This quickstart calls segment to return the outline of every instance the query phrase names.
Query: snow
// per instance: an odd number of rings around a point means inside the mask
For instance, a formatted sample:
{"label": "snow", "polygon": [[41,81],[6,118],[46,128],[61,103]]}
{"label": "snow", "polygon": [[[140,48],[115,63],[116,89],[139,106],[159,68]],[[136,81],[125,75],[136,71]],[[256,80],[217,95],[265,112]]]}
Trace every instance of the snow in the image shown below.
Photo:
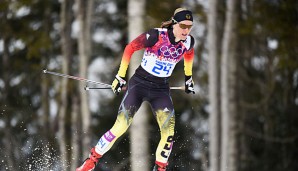
{"label": "snow", "polygon": [[74,38],[78,38],[79,32],[79,21],[75,20],[72,24],[72,30],[71,37]]}
{"label": "snow", "polygon": [[121,47],[119,43],[117,43],[121,37],[121,33],[119,31],[115,31],[107,33],[107,31],[105,29],[101,28],[97,29],[96,29],[93,35],[93,40],[97,43],[102,43],[104,46],[109,47],[114,50],[116,51],[120,51],[122,47]]}
{"label": "snow", "polygon": [[49,105],[50,103],[50,115],[52,120],[54,120],[56,117],[58,113],[58,105],[56,100],[55,99],[51,99]]}
{"label": "snow", "polygon": [[293,75],[294,85],[294,86],[298,86],[298,70],[297,68]]}
{"label": "snow", "polygon": [[20,18],[29,14],[31,10],[29,7],[23,6],[17,10],[16,13],[16,17],[20,17]]}
{"label": "snow", "polygon": [[261,57],[253,57],[251,61],[252,65],[253,67],[254,65],[254,68],[258,70],[262,70],[264,69],[266,64],[267,64],[268,60],[266,57],[259,56]]}
{"label": "snow", "polygon": [[[21,50],[25,48],[25,43],[21,40],[20,39],[18,40],[13,41],[11,46],[9,46],[9,52],[12,52],[10,53],[17,51],[17,50]],[[1,51],[1,47],[0,49]],[[3,47],[2,48],[3,50]]]}
{"label": "snow", "polygon": [[[5,128],[6,126],[5,122],[2,120],[0,120],[0,128]],[[3,115],[2,111],[1,110],[1,115]]]}
{"label": "snow", "polygon": [[[62,158],[56,154],[58,154],[58,150],[54,149],[50,144],[51,143],[40,141],[36,142],[31,138],[29,138],[25,144],[23,148],[19,149],[19,151],[22,151],[22,155],[26,155],[27,156],[22,156],[25,158],[24,163],[25,166],[16,166],[19,168],[18,170],[36,171],[37,170],[58,171],[62,169],[61,168],[62,164],[60,163],[61,159]],[[14,166],[11,166],[7,165],[7,161],[6,160],[11,156],[4,156],[4,158],[0,163],[3,167],[4,166],[5,170],[12,170]],[[65,166],[69,168],[69,165]],[[36,146],[32,147],[34,146],[32,145],[38,145]]]}
{"label": "snow", "polygon": [[2,39],[0,39],[0,52],[3,52],[4,48],[4,43]]}
{"label": "snow", "polygon": [[19,76],[18,76],[11,78],[10,85],[10,87],[13,87],[20,84],[20,83],[23,79],[23,76],[21,75]]}
{"label": "snow", "polygon": [[116,4],[112,1],[105,1],[101,2],[101,5],[97,6],[97,8],[95,10],[96,13],[101,13],[99,12],[105,11],[109,14],[116,14],[118,11]]}
{"label": "snow", "polygon": [[0,81],[0,88],[4,88],[5,86],[5,84],[3,80],[1,78]]}
{"label": "snow", "polygon": [[267,42],[269,49],[274,50],[278,48],[278,41],[274,39],[268,39]]}

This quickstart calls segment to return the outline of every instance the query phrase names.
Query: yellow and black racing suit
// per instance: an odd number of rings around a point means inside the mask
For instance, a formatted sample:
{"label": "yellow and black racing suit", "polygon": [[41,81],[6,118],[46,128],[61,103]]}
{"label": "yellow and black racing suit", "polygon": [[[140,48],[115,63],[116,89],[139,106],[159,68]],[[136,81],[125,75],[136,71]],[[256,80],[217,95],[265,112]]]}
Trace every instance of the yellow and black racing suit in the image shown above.
{"label": "yellow and black racing suit", "polygon": [[180,60],[184,58],[184,69],[185,75],[191,76],[194,53],[193,44],[194,46],[194,41],[193,37],[189,35],[186,40],[177,42],[175,40],[172,29],[156,28],[158,29],[152,29],[142,34],[127,45],[124,51],[118,75],[122,77],[125,77],[131,56],[136,51],[145,48],[143,58],[140,66],[136,69],[135,73],[129,81],[128,84],[127,90],[120,105],[116,121],[112,128],[103,135],[98,142],[95,148],[98,153],[102,155],[108,151],[119,137],[124,134],[132,122],[134,115],[141,105],[143,101],[149,102],[160,129],[161,137],[159,144],[156,151],[156,162],[163,163],[167,163],[172,149],[174,137],[175,115],[174,109],[170,93],[169,84],[169,79],[175,66]]}

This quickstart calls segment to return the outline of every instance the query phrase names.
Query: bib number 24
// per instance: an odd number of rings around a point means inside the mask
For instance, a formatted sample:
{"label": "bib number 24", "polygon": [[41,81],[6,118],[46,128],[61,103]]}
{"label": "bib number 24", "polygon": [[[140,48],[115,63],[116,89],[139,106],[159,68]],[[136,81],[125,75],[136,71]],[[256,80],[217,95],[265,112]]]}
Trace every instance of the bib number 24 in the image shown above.
{"label": "bib number 24", "polygon": [[154,72],[156,74],[161,75],[162,72],[162,75],[167,76],[171,73],[172,66],[170,65],[165,65],[157,63],[156,63],[152,70],[152,72]]}

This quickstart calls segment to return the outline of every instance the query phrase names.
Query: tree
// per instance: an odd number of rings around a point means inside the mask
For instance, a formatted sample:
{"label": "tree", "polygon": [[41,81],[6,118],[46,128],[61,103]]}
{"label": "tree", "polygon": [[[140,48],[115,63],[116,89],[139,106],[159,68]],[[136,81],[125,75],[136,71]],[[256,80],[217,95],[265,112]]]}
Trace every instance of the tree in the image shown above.
{"label": "tree", "polygon": [[208,66],[209,84],[209,101],[211,110],[209,116],[209,135],[210,133],[209,145],[210,171],[220,171],[220,165],[221,147],[220,149],[221,141],[221,134],[220,129],[221,131],[220,98],[220,63],[219,65],[220,60],[219,55],[220,57],[220,49],[221,41],[219,29],[220,20],[218,8],[219,4],[219,0],[209,0],[208,26],[208,36],[209,60]]}
{"label": "tree", "polygon": [[[61,42],[62,56],[63,54],[62,61],[62,73],[69,74],[70,69],[69,68],[73,50],[72,49],[71,29],[72,17],[72,9],[73,1],[63,1],[61,5],[61,11],[60,15],[61,23],[61,29],[60,33],[61,37]],[[61,169],[64,170],[68,170],[67,168],[67,164],[69,160],[67,156],[69,156],[69,151],[67,148],[68,144],[66,126],[66,121],[67,112],[69,115],[69,110],[67,110],[69,105],[68,102],[69,91],[68,90],[68,79],[62,79],[61,87],[60,92],[61,93],[60,106],[58,116],[59,116],[58,123],[59,127],[58,136],[58,140],[60,151],[62,167]],[[72,136],[77,136],[77,134],[73,134]],[[79,149],[73,149],[73,151],[77,150]],[[74,158],[77,159],[77,156]],[[75,116],[70,116],[73,117]],[[75,163],[77,162],[72,162]]]}
{"label": "tree", "polygon": [[[91,53],[91,28],[92,22],[91,22],[93,11],[93,5],[94,1],[92,0],[87,1],[83,0],[76,0],[77,5],[78,9],[77,14],[77,20],[79,23],[78,47],[79,61],[79,75],[82,77],[87,78],[87,73],[88,61],[90,57]],[[82,129],[83,133],[81,138],[82,142],[83,152],[82,154],[87,157],[90,149],[91,142],[90,129],[90,124],[91,116],[88,104],[88,95],[84,89],[80,89],[80,105],[81,109]],[[84,87],[84,83],[80,83],[80,87]]]}
{"label": "tree", "polygon": [[263,0],[250,3],[252,2],[246,2],[243,9],[240,28],[242,60],[240,66],[240,90],[241,94],[240,98],[241,116],[244,122],[242,123],[241,146],[242,153],[241,162],[241,170],[262,170],[266,171],[293,170],[298,170],[293,155],[298,153],[294,147],[297,142],[297,137],[294,132],[298,130],[293,121],[297,119],[296,114],[298,110],[294,99],[297,99],[297,84],[295,83],[297,72],[297,52],[296,48],[297,44],[297,34],[291,34],[297,31],[297,1],[292,0],[284,1],[270,1]]}
{"label": "tree", "polygon": [[[4,139],[3,143],[5,148],[4,149],[4,155],[8,156],[12,156],[13,157],[9,157],[6,161],[6,165],[10,167],[7,167],[14,170],[16,170],[16,163],[18,163],[18,162],[15,157],[13,147],[17,145],[13,136],[9,135],[12,133],[12,129],[10,125],[11,117],[12,116],[8,116],[4,118],[7,126],[5,131],[4,132]],[[4,38],[3,45],[3,51],[1,71],[3,73],[2,77],[5,87],[2,94],[1,100],[3,101],[7,99],[9,95],[9,87],[8,87],[10,79],[8,73],[6,72],[11,64],[9,56],[10,56],[9,49],[10,39],[11,39],[10,35],[3,35],[3,40]],[[8,16],[8,11],[4,10],[4,16]],[[6,23],[7,22],[7,18],[5,17],[2,22]],[[4,105],[3,107],[1,103],[1,108],[6,109]],[[9,112],[11,112],[10,109]]]}
{"label": "tree", "polygon": [[[131,170],[134,171],[143,170],[145,171],[149,170],[149,156],[148,129],[148,108],[146,103],[143,104],[135,115],[134,120],[131,126],[130,130],[130,134],[131,146],[130,144],[131,152]],[[145,0],[129,0],[128,3],[128,33],[129,41],[131,41],[137,37],[140,34],[144,32],[144,27],[145,7]],[[138,66],[139,66],[142,54],[140,52],[136,52],[131,59],[130,63],[129,72],[129,77],[131,77]]]}
{"label": "tree", "polygon": [[226,20],[224,30],[224,35],[222,44],[221,73],[221,99],[222,127],[222,131],[221,138],[222,136],[221,147],[221,171],[238,171],[237,164],[238,155],[237,146],[237,90],[237,44],[238,42],[236,29],[238,16],[237,9],[237,0],[227,0]]}

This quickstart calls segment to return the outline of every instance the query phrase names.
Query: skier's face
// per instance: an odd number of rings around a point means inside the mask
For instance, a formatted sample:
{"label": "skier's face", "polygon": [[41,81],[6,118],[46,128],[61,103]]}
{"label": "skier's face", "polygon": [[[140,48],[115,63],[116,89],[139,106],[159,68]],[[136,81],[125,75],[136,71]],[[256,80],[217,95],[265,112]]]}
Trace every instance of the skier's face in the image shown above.
{"label": "skier's face", "polygon": [[189,34],[191,30],[193,23],[192,21],[188,20],[182,20],[184,21],[177,22],[177,23],[173,25],[173,29],[174,35],[178,41],[181,40],[185,40],[186,38]]}

